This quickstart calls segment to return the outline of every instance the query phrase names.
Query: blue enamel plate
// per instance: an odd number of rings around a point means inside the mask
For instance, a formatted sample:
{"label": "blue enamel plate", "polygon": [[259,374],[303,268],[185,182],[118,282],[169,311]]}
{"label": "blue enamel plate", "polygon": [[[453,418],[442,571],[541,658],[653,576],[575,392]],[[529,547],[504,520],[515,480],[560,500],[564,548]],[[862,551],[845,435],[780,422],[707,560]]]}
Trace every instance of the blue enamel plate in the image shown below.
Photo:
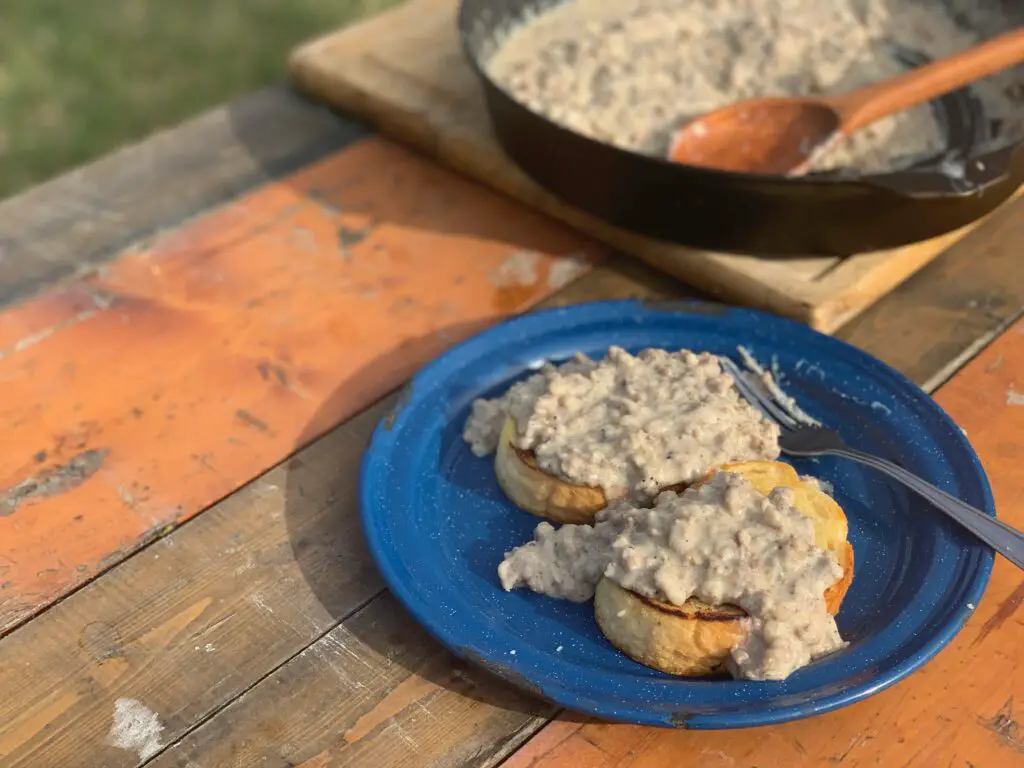
{"label": "blue enamel plate", "polygon": [[851,346],[797,324],[761,313],[690,302],[645,303],[616,300],[529,314],[497,326],[448,351],[414,377],[394,412],[377,427],[363,462],[360,494],[367,544],[390,589],[424,627],[457,655],[479,664],[508,681],[573,710],[613,720],[659,726],[716,729],[774,724],[827,712],[868,697],[907,676],[947,645],[978,604],[992,569],[993,553],[926,503],[868,469],[837,459],[794,462],[798,470],[828,480],[848,517],[856,564],[853,583],[836,621],[849,647],[797,671],[783,683],[675,678],[645,667],[620,654],[597,630],[590,603],[574,604],[523,591],[503,592],[496,570],[506,551],[530,540],[538,520],[510,505],[496,483],[491,458],[475,458],[460,436],[474,398],[496,396],[548,360],[561,361],[580,351],[599,358],[614,344],[635,352],[646,347],[707,351],[737,359],[736,347],[743,344],[762,364],[772,367],[784,388],[813,416],[840,430],[851,445],[894,461],[992,515],[993,498],[982,467],[964,435],[932,399],[899,373]]}

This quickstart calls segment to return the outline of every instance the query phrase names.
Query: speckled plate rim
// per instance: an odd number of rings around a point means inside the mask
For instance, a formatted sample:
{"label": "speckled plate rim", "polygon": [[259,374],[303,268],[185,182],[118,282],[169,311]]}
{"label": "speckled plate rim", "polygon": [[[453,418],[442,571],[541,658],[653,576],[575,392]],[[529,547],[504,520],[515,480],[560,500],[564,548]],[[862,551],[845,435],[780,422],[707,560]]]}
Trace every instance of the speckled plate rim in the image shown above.
{"label": "speckled plate rim", "polygon": [[966,458],[968,465],[957,467],[979,485],[984,503],[979,506],[995,517],[993,496],[981,462],[958,426],[926,393],[901,374],[858,348],[791,321],[759,312],[694,301],[645,302],[632,300],[595,302],[525,314],[495,326],[459,344],[423,368],[407,385],[392,412],[378,423],[362,461],[359,495],[364,533],[371,553],[389,589],[431,635],[462,659],[475,663],[522,689],[573,710],[611,720],[664,727],[682,727],[690,729],[731,729],[782,723],[834,710],[867,698],[900,681],[931,659],[951,641],[974,611],[988,583],[995,557],[989,548],[963,547],[969,561],[954,590],[947,591],[949,609],[937,621],[933,616],[930,636],[911,656],[875,675],[861,676],[840,692],[776,706],[772,699],[749,705],[742,701],[710,711],[686,711],[686,701],[680,701],[678,711],[668,715],[660,708],[640,706],[615,696],[595,696],[576,685],[562,683],[565,662],[551,653],[527,650],[512,659],[495,651],[493,638],[486,626],[456,628],[435,606],[423,601],[415,583],[411,583],[383,527],[391,508],[377,497],[383,489],[378,480],[388,469],[396,439],[425,392],[433,393],[439,381],[456,377],[465,360],[485,354],[512,337],[526,338],[553,327],[591,319],[618,320],[629,325],[646,316],[672,314],[678,319],[715,317],[752,328],[774,327],[793,340],[824,343],[906,397],[916,399],[921,408],[948,430],[961,460]]}

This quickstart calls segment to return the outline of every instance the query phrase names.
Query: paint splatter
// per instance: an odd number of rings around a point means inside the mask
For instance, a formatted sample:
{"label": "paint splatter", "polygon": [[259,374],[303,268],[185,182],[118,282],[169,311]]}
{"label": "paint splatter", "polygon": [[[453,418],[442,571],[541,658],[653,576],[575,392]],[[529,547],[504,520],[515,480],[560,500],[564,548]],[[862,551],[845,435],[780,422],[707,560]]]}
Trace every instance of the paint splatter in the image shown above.
{"label": "paint splatter", "polygon": [[118,698],[115,703],[112,723],[108,736],[108,742],[113,746],[138,753],[139,760],[147,760],[158,752],[163,746],[160,736],[164,729],[157,714],[136,700],[127,698]]}
{"label": "paint splatter", "polygon": [[567,285],[586,271],[589,266],[587,259],[581,254],[569,254],[554,261],[551,265],[548,272],[547,283],[548,288],[555,290],[559,289]]}
{"label": "paint splatter", "polygon": [[1012,386],[1006,391],[1006,404],[1013,406],[1020,406],[1024,405],[1024,393],[1018,391]]}
{"label": "paint splatter", "polygon": [[269,605],[268,605],[260,594],[255,593],[249,596],[249,601],[261,612],[265,614],[272,615],[275,613]]}
{"label": "paint splatter", "polygon": [[52,467],[26,479],[6,490],[0,490],[0,517],[13,514],[24,501],[55,496],[78,487],[88,480],[101,468],[110,449],[89,449],[76,455],[65,464]]}
{"label": "paint splatter", "polygon": [[1005,745],[1018,752],[1024,752],[1024,735],[1020,726],[1013,716],[1013,695],[1003,705],[999,712],[993,718],[979,718],[980,722],[987,728],[996,734]]}
{"label": "paint splatter", "polygon": [[527,250],[519,250],[508,256],[496,270],[490,276],[491,283],[498,288],[506,288],[518,286],[530,286],[535,285],[538,279],[538,267],[541,256],[538,252]]}

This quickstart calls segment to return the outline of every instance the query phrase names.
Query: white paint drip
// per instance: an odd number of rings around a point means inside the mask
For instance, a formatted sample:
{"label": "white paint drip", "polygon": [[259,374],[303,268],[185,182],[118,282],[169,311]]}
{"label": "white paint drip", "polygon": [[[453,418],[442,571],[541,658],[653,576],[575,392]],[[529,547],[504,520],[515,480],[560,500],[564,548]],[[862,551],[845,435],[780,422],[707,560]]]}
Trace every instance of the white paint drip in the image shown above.
{"label": "white paint drip", "polygon": [[141,760],[147,760],[158,752],[163,746],[160,736],[164,728],[157,714],[136,700],[128,698],[118,698],[114,704],[113,721],[108,736],[108,743],[120,749],[136,752]]}
{"label": "white paint drip", "polygon": [[1006,404],[1013,406],[1024,406],[1024,392],[1019,392],[1011,385],[1006,392]]}

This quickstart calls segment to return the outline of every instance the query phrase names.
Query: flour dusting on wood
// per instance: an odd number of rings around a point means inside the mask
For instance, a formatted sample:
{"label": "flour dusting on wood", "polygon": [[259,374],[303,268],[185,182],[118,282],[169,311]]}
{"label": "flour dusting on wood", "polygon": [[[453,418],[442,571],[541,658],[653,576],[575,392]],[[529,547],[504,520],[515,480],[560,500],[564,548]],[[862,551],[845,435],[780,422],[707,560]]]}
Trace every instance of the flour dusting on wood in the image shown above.
{"label": "flour dusting on wood", "polygon": [[108,741],[112,746],[137,753],[140,760],[146,760],[153,756],[164,746],[161,737],[164,727],[157,714],[136,700],[128,698],[118,698],[115,703],[112,723],[108,736]]}

